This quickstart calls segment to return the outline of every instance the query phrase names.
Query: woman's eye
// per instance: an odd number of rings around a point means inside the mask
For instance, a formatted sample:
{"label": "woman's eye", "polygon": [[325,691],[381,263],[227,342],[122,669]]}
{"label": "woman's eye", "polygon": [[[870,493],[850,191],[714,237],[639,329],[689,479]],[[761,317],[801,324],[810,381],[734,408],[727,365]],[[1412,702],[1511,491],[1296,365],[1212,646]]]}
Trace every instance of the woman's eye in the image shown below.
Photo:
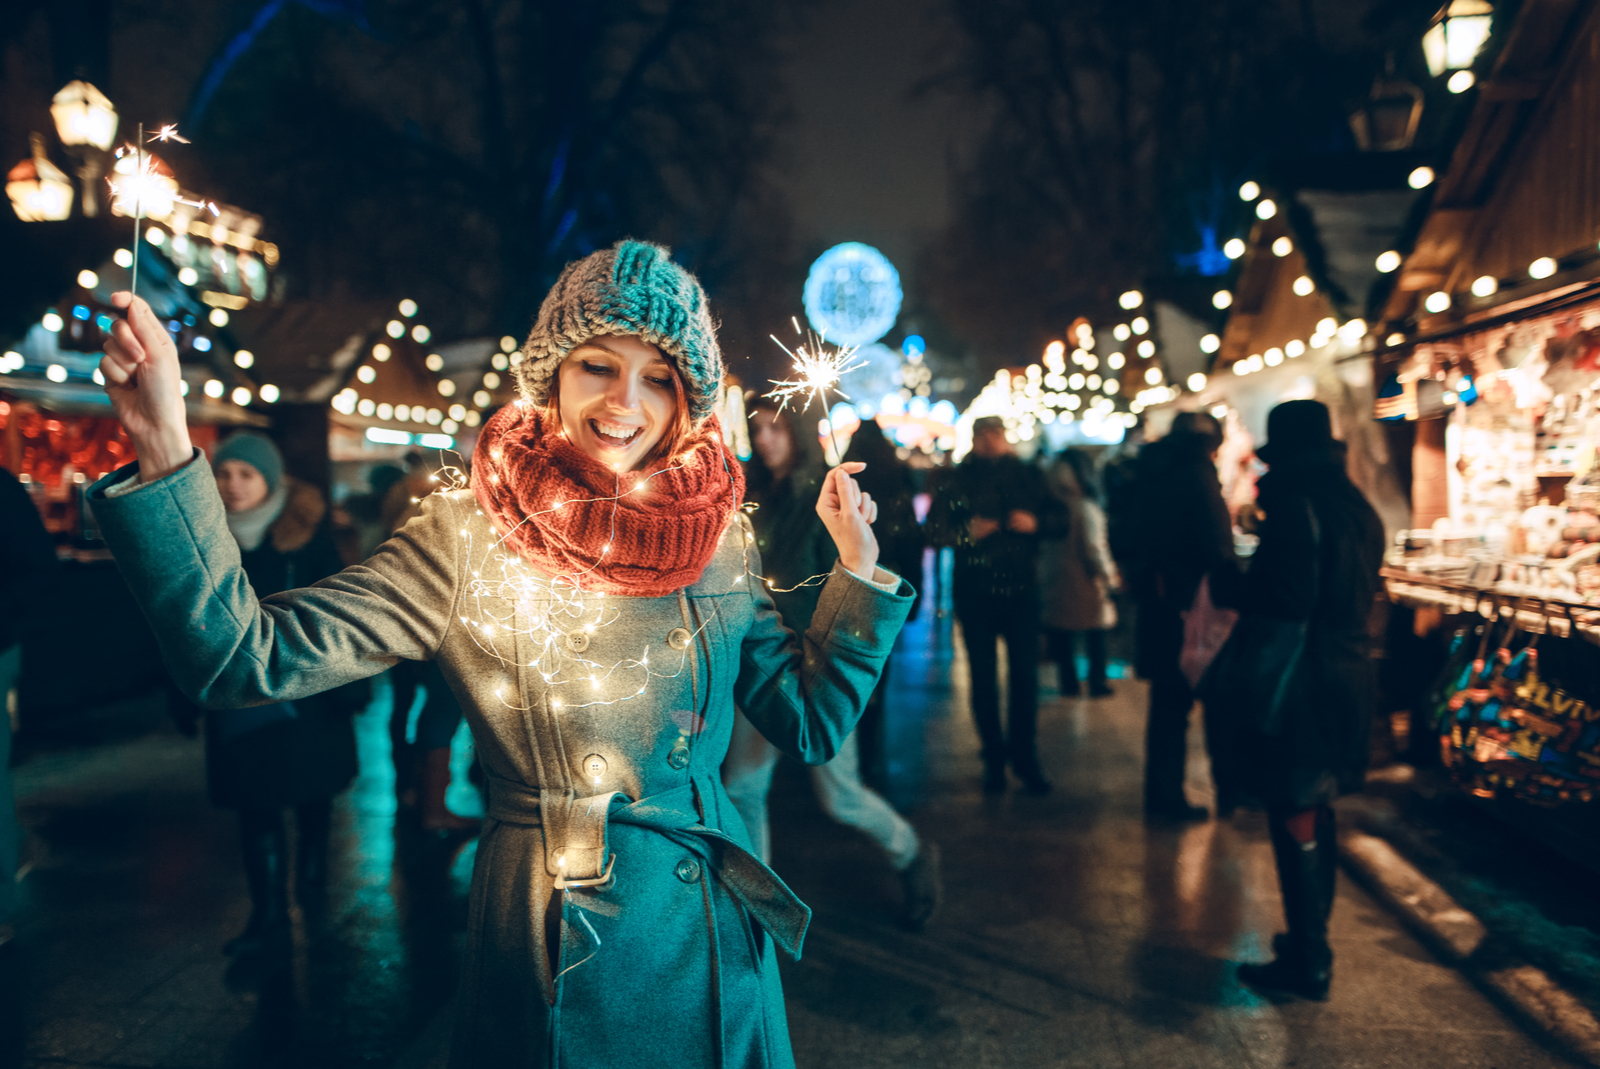
{"label": "woman's eye", "polygon": [[587,373],[594,375],[609,375],[612,369],[607,366],[596,364],[585,361],[582,364],[583,370]]}
{"label": "woman's eye", "polygon": [[648,377],[648,381],[657,387],[663,389],[670,389],[672,386],[672,380],[668,378]]}

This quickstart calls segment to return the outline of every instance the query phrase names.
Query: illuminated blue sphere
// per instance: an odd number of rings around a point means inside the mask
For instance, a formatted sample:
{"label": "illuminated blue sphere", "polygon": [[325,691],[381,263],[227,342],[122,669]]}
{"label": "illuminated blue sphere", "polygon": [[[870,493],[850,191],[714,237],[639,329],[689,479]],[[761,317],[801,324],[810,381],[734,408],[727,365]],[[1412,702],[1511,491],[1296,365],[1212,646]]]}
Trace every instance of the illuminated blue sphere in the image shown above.
{"label": "illuminated blue sphere", "polygon": [[811,266],[803,291],[803,302],[810,325],[830,343],[842,346],[860,346],[877,341],[894,326],[903,298],[898,271],[879,250],[859,242],[846,242],[828,249]]}

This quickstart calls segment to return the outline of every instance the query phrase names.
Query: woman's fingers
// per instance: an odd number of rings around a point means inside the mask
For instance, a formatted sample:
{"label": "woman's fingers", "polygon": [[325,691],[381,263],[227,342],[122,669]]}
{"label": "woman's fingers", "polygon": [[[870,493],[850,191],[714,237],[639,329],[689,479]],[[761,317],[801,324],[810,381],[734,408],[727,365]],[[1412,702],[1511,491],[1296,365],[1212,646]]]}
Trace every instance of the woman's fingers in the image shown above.
{"label": "woman's fingers", "polygon": [[125,386],[131,381],[132,375],[131,369],[126,370],[121,362],[111,356],[108,352],[102,359],[99,366],[102,374],[109,386]]}
{"label": "woman's fingers", "polygon": [[106,346],[107,354],[113,354],[126,365],[131,367],[135,366],[145,359],[146,353],[131,326],[124,320],[116,320],[113,324]]}

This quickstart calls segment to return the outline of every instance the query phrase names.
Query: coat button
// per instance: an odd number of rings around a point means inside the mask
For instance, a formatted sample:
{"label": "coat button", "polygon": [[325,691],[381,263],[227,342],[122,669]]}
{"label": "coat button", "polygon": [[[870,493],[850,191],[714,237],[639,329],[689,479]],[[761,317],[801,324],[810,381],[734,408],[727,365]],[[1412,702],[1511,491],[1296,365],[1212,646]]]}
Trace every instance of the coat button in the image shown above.
{"label": "coat button", "polygon": [[567,643],[572,651],[580,654],[588,649],[590,642],[590,638],[587,633],[579,631],[567,634]]}
{"label": "coat button", "polygon": [[680,627],[671,630],[667,636],[668,645],[673,649],[681,651],[687,649],[690,643],[691,635],[687,629]]}
{"label": "coat button", "polygon": [[607,762],[603,757],[597,754],[591,754],[583,759],[582,766],[584,773],[592,779],[600,779],[607,769]]}
{"label": "coat button", "polygon": [[698,880],[700,872],[700,864],[692,858],[686,858],[679,861],[675,868],[675,874],[683,883],[693,883]]}
{"label": "coat button", "polygon": [[681,737],[669,753],[667,760],[670,767],[676,770],[681,770],[689,765],[690,759],[690,746]]}

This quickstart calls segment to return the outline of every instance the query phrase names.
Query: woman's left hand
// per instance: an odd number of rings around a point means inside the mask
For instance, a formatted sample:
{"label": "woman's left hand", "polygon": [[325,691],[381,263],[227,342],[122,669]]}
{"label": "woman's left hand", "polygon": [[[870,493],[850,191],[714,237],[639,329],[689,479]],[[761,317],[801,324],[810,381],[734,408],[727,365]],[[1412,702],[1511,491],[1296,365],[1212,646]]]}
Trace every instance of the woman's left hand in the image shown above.
{"label": "woman's left hand", "polygon": [[870,580],[874,576],[879,553],[879,546],[870,526],[877,519],[878,509],[876,504],[851,476],[865,468],[865,463],[848,462],[831,469],[823,482],[816,509],[835,544],[842,562],[849,571],[861,578]]}

